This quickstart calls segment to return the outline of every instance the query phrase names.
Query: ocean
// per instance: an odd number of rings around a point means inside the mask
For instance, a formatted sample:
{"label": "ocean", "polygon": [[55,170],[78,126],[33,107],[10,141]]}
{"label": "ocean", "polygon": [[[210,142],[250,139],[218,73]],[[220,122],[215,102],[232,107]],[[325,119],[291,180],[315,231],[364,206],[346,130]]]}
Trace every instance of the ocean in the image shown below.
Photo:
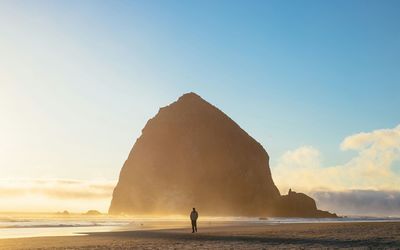
{"label": "ocean", "polygon": [[[61,217],[52,215],[15,215],[7,214],[0,216],[0,238],[13,238],[32,237],[55,236],[80,235],[97,232],[124,231],[154,229],[179,228],[190,227],[190,221],[184,217],[162,217],[142,218],[128,217],[96,216],[74,215]],[[199,227],[234,224],[264,224],[269,225],[291,223],[335,223],[358,222],[387,222],[392,221],[400,222],[400,218],[388,217],[374,217],[350,216],[349,217],[320,219],[308,218],[277,218],[279,217],[265,218],[233,217],[207,217],[199,218]]]}

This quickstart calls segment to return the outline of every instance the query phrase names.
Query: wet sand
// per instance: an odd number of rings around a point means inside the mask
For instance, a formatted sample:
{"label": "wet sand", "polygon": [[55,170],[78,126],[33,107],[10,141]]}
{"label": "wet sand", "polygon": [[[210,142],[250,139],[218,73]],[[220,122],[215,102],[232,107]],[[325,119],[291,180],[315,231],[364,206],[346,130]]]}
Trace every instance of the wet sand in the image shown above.
{"label": "wet sand", "polygon": [[81,236],[40,237],[12,239],[0,239],[0,249],[129,249],[330,249],[337,248],[360,249],[400,249],[400,222],[362,222],[360,223],[304,223],[267,225],[263,224],[223,225],[202,227],[200,222],[198,234],[191,234],[191,228],[134,231],[93,233]]}

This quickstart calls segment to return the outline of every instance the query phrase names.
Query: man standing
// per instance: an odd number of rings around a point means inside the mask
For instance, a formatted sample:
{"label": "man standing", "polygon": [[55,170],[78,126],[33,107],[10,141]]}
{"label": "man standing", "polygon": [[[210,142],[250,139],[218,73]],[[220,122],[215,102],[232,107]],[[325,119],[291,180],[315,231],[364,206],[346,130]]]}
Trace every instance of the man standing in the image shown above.
{"label": "man standing", "polygon": [[198,213],[195,209],[194,207],[193,210],[190,215],[191,222],[192,226],[192,233],[198,232],[197,231],[197,223]]}

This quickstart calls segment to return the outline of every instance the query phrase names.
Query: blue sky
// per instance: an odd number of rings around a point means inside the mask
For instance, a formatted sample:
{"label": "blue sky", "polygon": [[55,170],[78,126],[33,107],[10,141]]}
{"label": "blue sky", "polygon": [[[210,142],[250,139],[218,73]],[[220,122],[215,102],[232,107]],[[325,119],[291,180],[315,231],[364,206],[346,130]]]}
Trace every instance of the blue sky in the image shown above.
{"label": "blue sky", "polygon": [[167,105],[186,92],[194,91],[226,113],[266,148],[274,165],[285,152],[310,144],[320,151],[325,166],[342,164],[356,155],[354,151],[340,151],[340,145],[345,137],[359,133],[395,127],[400,123],[400,5],[400,1],[0,1],[0,138],[2,177],[97,179],[115,179],[134,142],[148,119],[155,115],[159,107]]}

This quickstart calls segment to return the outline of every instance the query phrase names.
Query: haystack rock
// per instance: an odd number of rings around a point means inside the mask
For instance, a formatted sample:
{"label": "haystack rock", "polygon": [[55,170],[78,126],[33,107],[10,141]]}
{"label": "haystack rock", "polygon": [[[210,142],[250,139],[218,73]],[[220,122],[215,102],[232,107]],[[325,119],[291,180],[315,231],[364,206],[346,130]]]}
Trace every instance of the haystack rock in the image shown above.
{"label": "haystack rock", "polygon": [[[292,216],[321,217],[313,199],[305,195],[295,195],[281,196],[273,181],[269,166],[269,156],[262,146],[242,129],[231,119],[221,111],[194,93],[189,93],[182,96],[175,102],[166,107],[160,109],[157,115],[148,121],[132,149],[121,171],[118,183],[114,190],[109,213],[114,214],[159,215],[185,215],[195,206],[202,215],[217,216]],[[303,202],[308,205],[306,211],[296,209],[302,206]],[[334,216],[326,212],[327,217]]]}

